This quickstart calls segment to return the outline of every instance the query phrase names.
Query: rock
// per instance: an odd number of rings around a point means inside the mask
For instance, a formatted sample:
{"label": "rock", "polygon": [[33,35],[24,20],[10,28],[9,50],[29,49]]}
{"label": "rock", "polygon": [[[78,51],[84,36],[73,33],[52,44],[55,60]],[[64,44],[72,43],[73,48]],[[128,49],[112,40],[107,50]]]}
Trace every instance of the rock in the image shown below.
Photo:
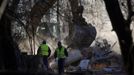
{"label": "rock", "polygon": [[94,40],[96,36],[96,32],[97,34],[95,27],[94,27],[90,24],[86,25],[75,25],[74,28],[74,32],[72,38],[71,36],[72,42],[71,41],[72,45],[73,47],[74,45],[74,48],[82,49],[83,48],[88,48]]}

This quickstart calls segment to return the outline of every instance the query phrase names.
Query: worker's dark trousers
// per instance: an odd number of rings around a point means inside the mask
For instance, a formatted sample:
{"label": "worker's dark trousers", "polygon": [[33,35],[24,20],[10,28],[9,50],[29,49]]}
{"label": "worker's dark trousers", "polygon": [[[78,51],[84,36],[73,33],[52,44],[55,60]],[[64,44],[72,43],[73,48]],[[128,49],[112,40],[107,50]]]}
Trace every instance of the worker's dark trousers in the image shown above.
{"label": "worker's dark trousers", "polygon": [[48,58],[44,56],[43,58],[43,62],[46,68],[47,71],[48,69]]}
{"label": "worker's dark trousers", "polygon": [[61,59],[61,57],[58,61],[58,70],[59,74],[62,74],[64,71],[64,67],[65,59]]}

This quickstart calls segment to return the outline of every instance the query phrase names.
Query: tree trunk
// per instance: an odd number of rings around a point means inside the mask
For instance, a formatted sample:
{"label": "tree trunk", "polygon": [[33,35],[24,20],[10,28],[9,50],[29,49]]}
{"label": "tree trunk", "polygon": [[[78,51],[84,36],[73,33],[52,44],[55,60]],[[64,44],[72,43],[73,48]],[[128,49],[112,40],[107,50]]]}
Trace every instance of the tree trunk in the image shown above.
{"label": "tree trunk", "polygon": [[[78,15],[76,13],[78,6],[78,0],[69,0],[70,6],[71,6],[72,18],[73,16],[72,20],[76,19],[76,18]],[[69,39],[73,36],[74,28],[74,23],[73,22],[69,22],[69,33],[68,38],[67,36],[68,42],[67,43],[71,45],[70,42],[73,41]],[[70,40],[70,41],[69,42],[69,40]]]}
{"label": "tree trunk", "polygon": [[73,19],[76,19],[78,16],[77,12],[76,14],[78,7],[78,0],[69,0],[71,7],[71,8]]}
{"label": "tree trunk", "polygon": [[[4,14],[0,16],[2,16],[0,20],[0,35],[1,33],[0,38],[0,49],[1,57],[1,61],[4,61],[0,63],[4,65],[0,66],[2,67],[2,70],[4,66],[5,70],[17,70],[17,65],[18,67],[17,61],[17,57],[15,56],[19,54],[15,52],[19,51],[19,49],[17,45],[18,44],[14,42],[13,39],[12,35],[10,34],[12,34],[11,27],[11,18],[10,20],[8,16],[7,15],[7,14],[10,15],[8,14],[13,15],[11,14],[10,14],[8,10],[10,10],[15,11],[17,7],[17,3],[18,4],[20,0],[13,0],[12,3],[13,4],[9,7],[8,5],[6,8],[2,8],[5,9]],[[20,59],[19,57],[18,59]]]}
{"label": "tree trunk", "polygon": [[16,70],[17,68],[17,64],[16,60],[15,51],[13,40],[12,36],[11,35],[11,23],[9,19],[5,16],[5,13],[2,17],[2,19],[0,21],[0,35],[1,33],[0,38],[1,36],[0,41],[0,50],[2,54],[2,57],[4,62],[4,66],[6,70]]}
{"label": "tree trunk", "polygon": [[121,50],[124,61],[124,65],[126,69],[129,74],[129,75],[133,75],[132,72],[133,68],[131,67],[133,63],[130,62],[130,57],[131,57],[129,53],[131,49],[132,43],[132,39],[131,35],[130,24],[124,19],[119,5],[118,0],[104,0],[106,7],[106,9],[108,13],[110,19],[113,27],[113,29],[117,34],[118,37]]}
{"label": "tree trunk", "polygon": [[40,0],[42,1],[39,0],[32,8],[30,13],[29,20],[27,22],[27,27],[28,25],[27,30],[28,31],[30,35],[29,36],[31,47],[31,54],[35,54],[35,36],[37,27],[40,23],[41,21],[41,17],[42,19],[43,15],[47,14],[46,13],[53,5],[57,0]]}

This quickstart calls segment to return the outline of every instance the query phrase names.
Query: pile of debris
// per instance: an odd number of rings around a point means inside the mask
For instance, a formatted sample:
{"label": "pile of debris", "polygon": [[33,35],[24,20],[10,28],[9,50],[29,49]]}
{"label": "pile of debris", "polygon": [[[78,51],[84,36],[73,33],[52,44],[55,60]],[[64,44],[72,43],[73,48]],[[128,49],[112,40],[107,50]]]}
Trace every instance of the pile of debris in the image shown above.
{"label": "pile of debris", "polygon": [[[85,73],[85,71],[89,73],[103,72],[104,73],[115,73],[119,72],[118,73],[123,71],[122,68],[123,65],[120,64],[122,64],[121,60],[121,56],[117,54],[111,50],[111,45],[107,43],[109,42],[104,42],[103,44],[101,43],[98,44],[98,43],[93,47],[88,48],[81,50],[81,54],[82,56],[80,60],[75,63],[75,65],[71,64],[70,63],[69,67],[66,68],[65,72],[67,73],[82,72],[84,71]],[[105,39],[104,41],[106,41]]]}

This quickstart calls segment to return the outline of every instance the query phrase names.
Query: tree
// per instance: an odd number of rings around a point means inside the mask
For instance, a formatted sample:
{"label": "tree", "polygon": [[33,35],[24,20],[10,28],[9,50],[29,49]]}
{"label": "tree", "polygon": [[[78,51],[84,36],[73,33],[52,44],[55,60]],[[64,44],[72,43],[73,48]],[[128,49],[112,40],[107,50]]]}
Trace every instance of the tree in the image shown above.
{"label": "tree", "polygon": [[[17,0],[14,0],[12,3],[12,5],[10,7],[8,6],[5,8],[2,9],[6,9],[5,10],[1,18],[0,23],[0,35],[1,33],[0,38],[1,36],[0,41],[0,51],[2,55],[1,55],[3,59],[1,60],[5,61],[3,63],[5,69],[8,70],[16,70],[17,68],[17,61],[15,49],[16,51],[18,49],[16,44],[13,40],[11,33],[11,21],[8,15],[10,14],[9,11],[10,10],[6,8],[10,8],[14,9],[12,10],[15,11],[16,5],[17,3],[18,5],[19,0],[15,1]],[[3,2],[4,4],[4,1]]]}
{"label": "tree", "polygon": [[29,38],[31,41],[31,48],[32,54],[35,54],[34,50],[35,52],[35,46],[34,48],[35,42],[35,35],[37,27],[40,23],[41,19],[42,18],[45,13],[46,15],[46,13],[53,5],[57,0],[50,0],[48,1],[44,0],[40,0],[42,1],[38,1],[31,9],[30,16],[29,15],[29,20],[27,20],[27,31],[28,31],[30,35]]}
{"label": "tree", "polygon": [[133,52],[134,48],[133,44],[132,40],[133,41],[131,32],[132,33],[130,29],[130,25],[132,21],[132,17],[134,14],[133,10],[132,12],[131,0],[127,0],[128,11],[129,13],[127,20],[125,20],[121,11],[121,8],[120,8],[118,0],[104,0],[106,7],[106,9],[108,13],[110,19],[113,27],[113,29],[116,33],[118,37],[121,50],[124,61],[124,65],[129,75],[133,75],[134,74],[133,70],[134,72],[134,66],[133,57],[134,59]]}

